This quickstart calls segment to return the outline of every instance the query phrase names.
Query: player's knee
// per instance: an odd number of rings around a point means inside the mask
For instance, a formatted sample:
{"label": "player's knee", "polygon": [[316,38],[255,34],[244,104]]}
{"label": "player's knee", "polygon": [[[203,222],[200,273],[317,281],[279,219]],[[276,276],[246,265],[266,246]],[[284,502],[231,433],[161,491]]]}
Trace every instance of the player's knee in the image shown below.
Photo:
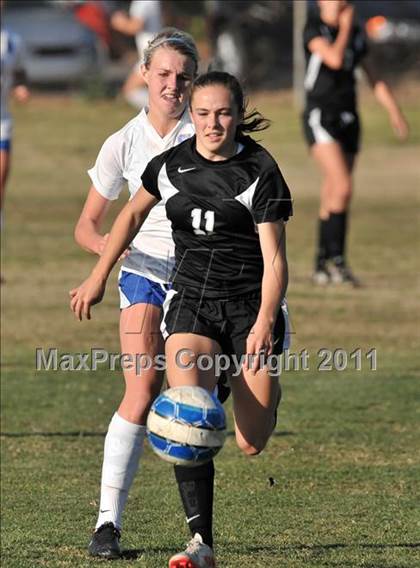
{"label": "player's knee", "polygon": [[150,333],[146,333],[142,340],[142,353],[151,355],[155,356],[159,353],[160,343],[159,338],[156,334]]}
{"label": "player's knee", "polygon": [[351,179],[348,175],[344,177],[340,178],[337,180],[336,189],[336,195],[341,197],[341,199],[346,200],[350,199],[352,191],[352,184]]}
{"label": "player's knee", "polygon": [[336,184],[334,193],[330,196],[328,208],[330,212],[342,211],[346,209],[351,199],[352,193],[352,186],[351,181],[348,182],[344,180]]}
{"label": "player's knee", "polygon": [[243,453],[248,456],[254,456],[258,455],[263,451],[265,447],[267,442],[266,438],[253,439],[255,440],[250,441],[243,439],[237,441],[238,446]]}

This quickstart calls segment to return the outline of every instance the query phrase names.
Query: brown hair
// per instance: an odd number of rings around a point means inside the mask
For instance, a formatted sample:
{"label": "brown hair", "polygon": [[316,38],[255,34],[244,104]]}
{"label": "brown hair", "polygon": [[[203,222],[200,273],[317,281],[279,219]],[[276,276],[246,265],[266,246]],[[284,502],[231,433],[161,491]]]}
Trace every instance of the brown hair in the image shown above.
{"label": "brown hair", "polygon": [[243,90],[237,78],[227,72],[217,71],[210,71],[201,75],[194,81],[191,92],[190,101],[190,107],[195,92],[201,88],[212,85],[221,85],[227,88],[231,93],[237,107],[241,121],[237,128],[236,136],[241,137],[248,133],[264,130],[270,126],[271,122],[260,114],[255,108],[247,113],[247,101],[244,95]]}

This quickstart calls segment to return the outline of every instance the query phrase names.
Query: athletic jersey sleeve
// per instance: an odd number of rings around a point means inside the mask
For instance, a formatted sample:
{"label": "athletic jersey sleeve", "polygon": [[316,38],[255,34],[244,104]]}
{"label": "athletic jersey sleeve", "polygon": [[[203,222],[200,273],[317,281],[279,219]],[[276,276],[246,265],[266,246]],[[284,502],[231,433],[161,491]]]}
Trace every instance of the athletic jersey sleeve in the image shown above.
{"label": "athletic jersey sleeve", "polygon": [[119,132],[116,132],[105,141],[98,155],[94,166],[88,170],[88,174],[96,190],[104,197],[109,200],[116,200],[119,196],[127,180],[123,177],[124,165],[125,147],[126,143]]}
{"label": "athletic jersey sleeve", "polygon": [[320,30],[319,23],[316,19],[310,18],[306,23],[304,28],[303,37],[303,42],[304,48],[308,49],[308,45],[312,39],[322,35]]}
{"label": "athletic jersey sleeve", "polygon": [[292,204],[290,191],[277,165],[275,164],[265,172],[259,179],[252,202],[252,213],[256,224],[267,222],[273,222],[282,219],[287,221],[292,214]]}
{"label": "athletic jersey sleeve", "polygon": [[160,154],[149,162],[141,177],[143,188],[160,201],[162,198],[159,190],[159,186],[158,182],[159,174],[161,170],[165,165],[164,160]]}

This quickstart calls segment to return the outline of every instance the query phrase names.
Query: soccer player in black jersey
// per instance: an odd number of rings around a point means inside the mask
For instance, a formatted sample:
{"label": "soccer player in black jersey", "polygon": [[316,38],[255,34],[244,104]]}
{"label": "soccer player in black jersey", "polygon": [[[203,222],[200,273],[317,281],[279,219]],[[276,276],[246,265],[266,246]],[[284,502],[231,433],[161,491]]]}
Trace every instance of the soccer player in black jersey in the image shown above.
{"label": "soccer player in black jersey", "polygon": [[345,241],[347,230],[347,220],[352,191],[352,176],[355,158],[359,148],[359,122],[356,99],[354,70],[358,64],[362,65],[377,99],[388,112],[391,125],[399,138],[404,139],[408,133],[408,126],[388,86],[376,77],[368,61],[362,61],[367,52],[367,44],[363,30],[355,23],[353,6],[345,0],[318,0],[319,14],[309,16],[304,31],[304,44],[306,59],[306,70],[305,81],[306,103],[303,119],[305,138],[322,174],[318,243],[313,281],[318,284],[339,283],[347,282],[357,287],[359,283],[348,267],[345,256]]}
{"label": "soccer player in black jersey", "polygon": [[[243,361],[239,373],[231,379],[237,445],[248,455],[255,455],[263,450],[275,426],[280,393],[279,377],[269,371],[268,357],[282,353],[287,325],[284,301],[288,278],[285,241],[285,222],[292,213],[290,192],[276,163],[267,151],[244,134],[267,127],[267,121],[257,112],[246,115],[243,93],[238,81],[227,73],[211,72],[197,79],[192,89],[190,111],[197,135],[154,158],[147,167],[142,177],[143,186],[121,212],[114,224],[104,252],[90,276],[82,285],[71,291],[71,307],[79,319],[90,318],[90,307],[102,299],[108,275],[154,205],[162,200],[172,224],[176,255],[176,263],[172,279],[172,289],[165,303],[162,329],[166,338],[167,375],[170,386],[198,385],[212,391],[217,383],[214,368],[202,371],[196,363],[199,353],[214,356],[223,353]],[[214,470],[213,461],[194,468],[175,466],[176,475],[192,538],[186,550],[171,557],[169,568],[211,568],[215,566],[213,550],[212,519]]]}

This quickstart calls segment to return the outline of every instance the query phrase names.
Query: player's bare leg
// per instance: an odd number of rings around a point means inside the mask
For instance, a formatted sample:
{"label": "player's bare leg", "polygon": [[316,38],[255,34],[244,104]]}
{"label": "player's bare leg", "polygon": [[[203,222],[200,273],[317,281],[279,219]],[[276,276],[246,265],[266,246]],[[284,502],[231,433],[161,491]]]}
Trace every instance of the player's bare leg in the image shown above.
{"label": "player's bare leg", "polygon": [[[161,311],[158,307],[148,304],[136,304],[122,310],[120,320],[120,332],[121,350],[123,354],[131,354],[133,368],[124,368],[125,392],[117,413],[112,418],[105,441],[102,475],[100,508],[95,532],[89,547],[90,555],[108,558],[117,558],[121,555],[119,541],[122,523],[121,519],[132,483],[136,473],[143,448],[146,431],[145,423],[150,406],[160,391],[163,380],[163,372],[155,369],[153,364],[149,365],[156,355],[163,352],[164,346],[159,327]],[[144,353],[145,357],[138,357]]]}
{"label": "player's bare leg", "polygon": [[[161,309],[154,305],[140,303],[121,310],[120,323],[120,340],[122,353],[132,354],[133,356],[145,354],[144,360],[140,357],[137,362],[146,364],[151,361],[159,354],[164,352],[164,344],[160,329]],[[163,381],[163,371],[157,371],[154,364],[149,368],[141,368],[139,374],[136,368],[124,370],[125,388],[124,396],[118,409],[118,414],[127,421],[145,426],[148,412],[153,401],[159,394]]]}
{"label": "player's bare leg", "polygon": [[167,339],[165,347],[167,362],[167,376],[170,387],[189,385],[194,386],[200,386],[212,392],[216,385],[217,379],[215,376],[213,368],[205,371],[199,369],[196,363],[197,357],[202,353],[208,354],[212,357],[221,352],[221,349],[217,342],[207,337],[191,333],[175,333]]}
{"label": "player's bare leg", "polygon": [[334,142],[320,144],[314,144],[311,148],[311,152],[321,170],[323,178],[326,182],[330,190],[321,195],[322,200],[320,207],[320,212],[339,213],[346,210],[349,204],[352,193],[352,184],[351,173],[347,164],[346,157],[338,143]]}
{"label": "player's bare leg", "polygon": [[[322,144],[314,144],[311,149],[312,154],[319,166],[322,174],[321,198],[320,207],[320,231],[317,264],[313,279],[315,283],[324,284],[330,281],[337,283],[349,283],[356,287],[360,282],[353,276],[347,265],[345,255],[345,243],[347,232],[347,219],[353,189],[352,178],[352,171],[354,163],[354,157],[345,155],[340,145],[335,142]],[[325,259],[321,258],[325,253]]]}
{"label": "player's bare leg", "polygon": [[273,431],[276,421],[276,411],[281,395],[281,390],[278,376],[270,376],[266,367],[253,374],[251,370],[243,370],[240,375],[231,379],[231,384],[235,422],[235,431],[237,444],[242,451],[248,455],[256,455],[264,449]]}

